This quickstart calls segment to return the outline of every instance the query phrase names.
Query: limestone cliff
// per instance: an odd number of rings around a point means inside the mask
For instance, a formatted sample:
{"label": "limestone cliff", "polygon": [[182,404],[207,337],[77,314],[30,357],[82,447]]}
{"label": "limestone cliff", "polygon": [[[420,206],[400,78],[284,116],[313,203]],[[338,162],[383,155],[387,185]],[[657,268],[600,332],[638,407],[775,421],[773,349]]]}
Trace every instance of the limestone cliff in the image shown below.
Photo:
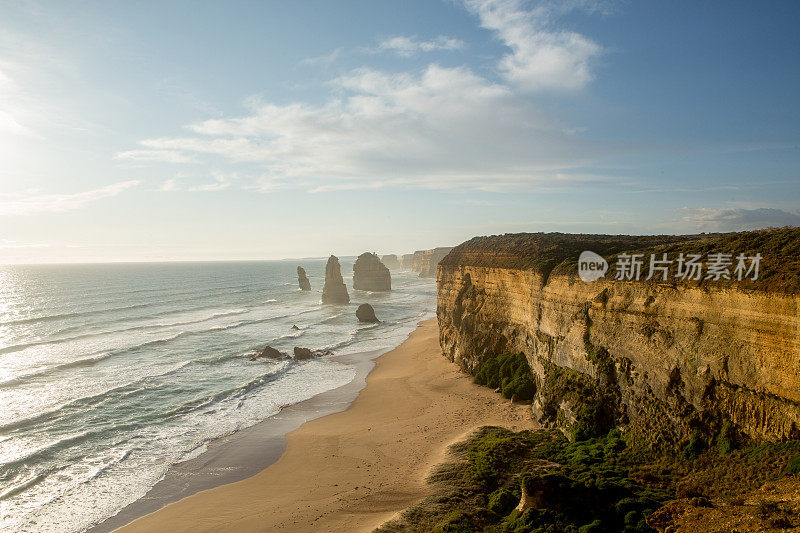
{"label": "limestone cliff", "polygon": [[340,305],[349,303],[349,296],[341,274],[340,266],[337,256],[330,255],[326,268],[325,282],[323,287],[322,300],[322,304],[333,304]]}
{"label": "limestone cliff", "polygon": [[418,273],[422,277],[436,277],[437,267],[439,263],[452,249],[452,247],[439,247],[429,250],[421,250],[415,251],[411,259],[411,270]]}
{"label": "limestone cliff", "polygon": [[[474,374],[486,358],[509,350],[525,354],[538,387],[531,413],[545,425],[567,428],[590,416],[600,426],[620,425],[634,437],[656,446],[680,445],[697,431],[712,438],[727,424],[744,437],[759,441],[800,437],[800,304],[797,262],[800,250],[800,228],[734,234],[673,237],[644,237],[544,234],[525,234],[475,238],[455,248],[439,265],[437,314],[443,354]],[[581,250],[592,250],[606,257],[625,251],[696,251],[734,253],[759,251],[764,257],[759,281],[691,283],[599,280],[589,283],[578,279],[576,261]]]}
{"label": "limestone cliff", "polygon": [[396,254],[389,254],[381,257],[381,262],[390,270],[399,270],[401,266]]}
{"label": "limestone cliff", "polygon": [[401,258],[401,268],[404,270],[411,270],[413,266],[413,264],[414,254],[404,254]]}
{"label": "limestone cliff", "polygon": [[353,267],[353,288],[357,290],[376,291],[391,291],[391,277],[389,269],[383,264],[375,253],[365,252],[358,257]]}
{"label": "limestone cliff", "polygon": [[452,247],[438,247],[431,250],[427,250],[423,252],[419,273],[420,277],[426,277],[435,278],[437,274],[437,267],[440,261],[445,258],[452,249]]}

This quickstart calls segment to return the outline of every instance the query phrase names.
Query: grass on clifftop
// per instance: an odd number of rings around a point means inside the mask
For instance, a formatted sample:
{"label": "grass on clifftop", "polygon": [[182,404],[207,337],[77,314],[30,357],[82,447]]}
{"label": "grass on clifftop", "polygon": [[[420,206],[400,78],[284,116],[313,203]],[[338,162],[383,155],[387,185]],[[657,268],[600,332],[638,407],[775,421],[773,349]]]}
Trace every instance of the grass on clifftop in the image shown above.
{"label": "grass on clifftop", "polygon": [[[441,466],[429,479],[436,493],[377,530],[385,533],[402,531],[467,532],[482,531],[486,533],[565,532],[636,532],[653,531],[645,522],[648,516],[671,499],[682,498],[691,506],[738,504],[742,494],[759,487],[766,481],[788,475],[800,462],[800,441],[752,446],[721,455],[712,449],[691,460],[679,455],[643,454],[627,447],[619,431],[613,430],[603,437],[570,443],[558,430],[523,431],[516,433],[500,427],[484,427],[466,441],[451,447],[451,462]],[[525,509],[517,509],[524,485],[528,504]],[[763,518],[767,524],[772,517],[765,514]]]}
{"label": "grass on clifftop", "polygon": [[[731,254],[735,257],[740,253],[751,256],[758,252],[763,256],[758,280],[738,283],[726,280],[718,282],[686,282],[698,285],[721,284],[743,288],[795,294],[800,293],[800,227],[784,227],[745,232],[717,234],[640,236],[550,233],[523,233],[476,237],[457,246],[441,261],[441,265],[464,265],[533,270],[547,277],[553,274],[577,275],[577,261],[581,251],[592,250],[607,259],[612,269],[617,255],[623,253],[643,254],[648,262],[651,253],[668,253],[669,258],[675,259],[679,253],[698,253],[704,256],[709,253]],[[674,263],[668,281],[672,282],[675,267]],[[648,272],[646,263],[642,280]]]}

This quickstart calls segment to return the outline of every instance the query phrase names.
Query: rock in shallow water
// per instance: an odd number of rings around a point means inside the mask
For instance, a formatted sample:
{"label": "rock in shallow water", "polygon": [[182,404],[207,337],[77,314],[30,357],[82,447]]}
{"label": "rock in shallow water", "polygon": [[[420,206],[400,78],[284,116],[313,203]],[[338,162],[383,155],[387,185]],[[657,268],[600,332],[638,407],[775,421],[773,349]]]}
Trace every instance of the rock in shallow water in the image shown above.
{"label": "rock in shallow water", "polygon": [[357,308],[356,315],[360,322],[365,322],[372,323],[379,322],[375,314],[374,309],[370,304],[364,303]]}
{"label": "rock in shallow water", "polygon": [[256,360],[260,358],[279,359],[285,357],[285,354],[270,346],[266,346],[261,352],[250,357],[250,361]]}
{"label": "rock in shallow water", "polygon": [[313,358],[314,354],[310,349],[306,348],[299,347],[295,347],[293,352],[295,360],[303,360]]}
{"label": "rock in shallow water", "polygon": [[300,266],[298,266],[297,269],[299,288],[304,291],[310,291],[311,289],[310,282],[307,277],[305,270]]}

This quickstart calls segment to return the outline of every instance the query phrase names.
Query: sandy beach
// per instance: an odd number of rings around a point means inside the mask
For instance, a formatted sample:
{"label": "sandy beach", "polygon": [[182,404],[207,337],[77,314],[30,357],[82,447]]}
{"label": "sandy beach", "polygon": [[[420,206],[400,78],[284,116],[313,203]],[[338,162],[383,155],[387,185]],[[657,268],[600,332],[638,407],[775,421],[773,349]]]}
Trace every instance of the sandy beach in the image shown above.
{"label": "sandy beach", "polygon": [[367,386],[347,410],[310,421],[288,434],[286,450],[277,462],[250,478],[197,493],[138,519],[119,530],[127,532],[178,531],[370,531],[429,493],[425,480],[432,467],[444,459],[447,447],[482,425],[501,425],[516,429],[530,428],[533,424],[525,406],[513,405],[491,390],[474,384],[471,379],[441,355],[436,320],[432,319],[421,324],[402,345],[380,357],[367,379]]}

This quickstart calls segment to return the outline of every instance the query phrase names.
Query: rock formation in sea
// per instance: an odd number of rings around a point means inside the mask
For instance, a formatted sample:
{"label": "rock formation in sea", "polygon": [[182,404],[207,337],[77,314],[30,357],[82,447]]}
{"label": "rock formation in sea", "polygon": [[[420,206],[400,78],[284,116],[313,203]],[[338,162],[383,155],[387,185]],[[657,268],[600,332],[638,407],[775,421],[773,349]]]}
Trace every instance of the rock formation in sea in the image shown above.
{"label": "rock formation in sea", "polygon": [[270,346],[266,346],[262,351],[250,357],[249,360],[252,361],[256,360],[260,358],[279,359],[286,357],[286,355],[274,348]]}
{"label": "rock formation in sea", "polygon": [[390,270],[400,270],[400,263],[396,255],[392,254],[388,254],[381,257],[381,262]]}
{"label": "rock formation in sea", "polygon": [[308,279],[305,270],[301,266],[297,266],[297,271],[299,286],[300,290],[306,291],[310,291],[311,289],[310,281]]}
{"label": "rock formation in sea", "polygon": [[357,290],[376,291],[391,291],[391,275],[389,269],[383,264],[375,253],[365,252],[358,257],[353,267],[353,288]]}
{"label": "rock formation in sea", "polygon": [[328,304],[341,305],[348,304],[350,300],[348,293],[341,274],[341,270],[338,258],[332,254],[327,262],[326,269],[325,282],[323,287],[322,300],[322,304]]}
{"label": "rock formation in sea", "polygon": [[[445,356],[474,375],[486,361],[506,353],[523,354],[535,380],[531,413],[541,425],[563,429],[588,428],[601,431],[621,426],[633,442],[674,449],[696,437],[712,443],[726,430],[756,442],[800,438],[800,275],[790,250],[800,245],[800,227],[731,234],[644,237],[595,235],[522,234],[475,238],[456,247],[439,265],[437,311],[441,347]],[[651,255],[658,258],[668,249],[674,262],[679,253],[730,253],[735,267],[737,254],[763,254],[758,279],[730,279],[690,281],[675,278],[675,263],[669,281],[645,280]],[[616,254],[642,254],[645,263],[640,281],[617,280],[612,274],[588,283],[578,277],[578,255],[587,250],[600,254],[611,266],[617,264]]]}
{"label": "rock formation in sea", "polygon": [[401,265],[400,265],[403,270],[412,270],[413,264],[414,254],[404,254],[401,258]]}
{"label": "rock formation in sea", "polygon": [[356,316],[360,322],[364,322],[371,323],[379,322],[375,314],[374,308],[368,303],[364,303],[359,306],[356,311]]}
{"label": "rock formation in sea", "polygon": [[294,347],[293,352],[295,360],[303,360],[313,358],[314,354],[310,349],[301,347]]}

